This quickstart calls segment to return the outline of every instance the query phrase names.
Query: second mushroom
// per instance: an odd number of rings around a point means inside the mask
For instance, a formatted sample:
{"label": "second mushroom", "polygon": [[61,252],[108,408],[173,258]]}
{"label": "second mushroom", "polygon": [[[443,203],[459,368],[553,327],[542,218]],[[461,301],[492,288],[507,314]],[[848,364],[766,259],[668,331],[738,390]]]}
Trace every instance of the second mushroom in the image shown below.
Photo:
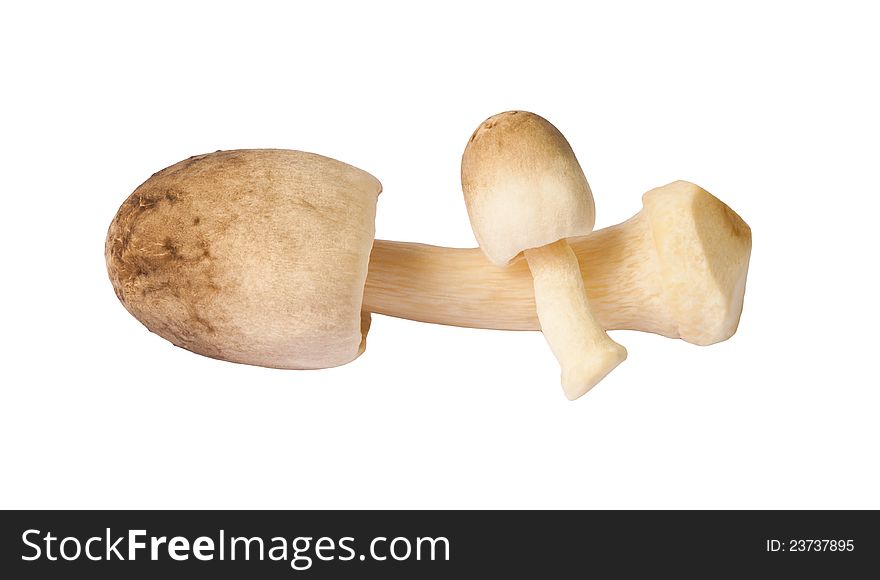
{"label": "second mushroom", "polygon": [[627,350],[609,337],[592,314],[576,256],[565,239],[590,234],[595,222],[595,206],[590,187],[569,143],[556,127],[540,116],[522,111],[510,111],[489,118],[475,130],[463,154],[461,173],[462,187],[471,223],[479,245],[489,260],[499,266],[507,265],[522,252],[533,276],[536,308],[542,331],[561,367],[563,389],[568,399],[576,399],[586,393],[626,358]]}

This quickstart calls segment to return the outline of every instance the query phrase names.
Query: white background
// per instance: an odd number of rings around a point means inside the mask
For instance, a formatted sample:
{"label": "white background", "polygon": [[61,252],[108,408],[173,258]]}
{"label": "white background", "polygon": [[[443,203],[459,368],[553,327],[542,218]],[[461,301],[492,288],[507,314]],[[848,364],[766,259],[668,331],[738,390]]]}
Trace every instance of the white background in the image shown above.
{"label": "white background", "polygon": [[[17,507],[880,507],[877,271],[880,140],[877,16],[867,3],[739,2],[720,9],[716,3],[542,2],[527,3],[278,2],[23,3],[0,13],[3,284],[3,355],[0,409],[0,505]],[[220,362],[189,353],[146,331],[116,300],[104,268],[105,231],[119,204],[151,173],[191,155],[228,148],[277,147],[319,152],[363,168],[382,180],[377,237],[459,246],[475,245],[460,191],[458,162],[471,131],[487,116],[515,107],[544,114],[567,135],[589,177],[597,204],[597,228],[616,223],[639,211],[641,193],[681,177],[698,183],[726,202],[753,227],[754,244],[741,328],[731,340],[707,348],[636,332],[611,333],[629,349],[629,359],[583,399],[568,403],[559,386],[558,367],[541,334],[458,329],[375,316],[365,356],[339,369],[305,372],[271,370]]]}

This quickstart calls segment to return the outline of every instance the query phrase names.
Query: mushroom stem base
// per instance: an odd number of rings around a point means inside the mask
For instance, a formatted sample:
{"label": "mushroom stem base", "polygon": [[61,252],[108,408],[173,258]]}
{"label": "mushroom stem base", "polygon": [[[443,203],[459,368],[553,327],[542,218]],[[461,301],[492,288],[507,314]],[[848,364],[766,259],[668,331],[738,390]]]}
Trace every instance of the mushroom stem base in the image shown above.
{"label": "mushroom stem base", "polygon": [[537,314],[545,337],[562,370],[562,385],[566,395],[572,401],[588,391],[626,358],[626,349],[609,338],[604,330],[596,321],[591,311],[577,259],[571,248],[564,239],[542,247],[526,250],[524,254],[533,276]]}

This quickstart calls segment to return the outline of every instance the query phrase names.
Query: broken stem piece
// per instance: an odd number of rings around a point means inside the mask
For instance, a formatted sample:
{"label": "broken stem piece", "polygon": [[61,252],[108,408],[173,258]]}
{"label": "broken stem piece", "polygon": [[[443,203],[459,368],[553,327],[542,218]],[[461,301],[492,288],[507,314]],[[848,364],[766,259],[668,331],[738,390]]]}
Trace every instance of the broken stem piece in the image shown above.
{"label": "broken stem piece", "polygon": [[607,337],[605,332],[592,315],[576,257],[566,241],[561,240],[541,247],[525,250],[524,254],[533,277],[538,318],[544,335],[559,363],[562,371],[561,381],[567,397],[573,400],[587,392],[627,357],[626,349]]}

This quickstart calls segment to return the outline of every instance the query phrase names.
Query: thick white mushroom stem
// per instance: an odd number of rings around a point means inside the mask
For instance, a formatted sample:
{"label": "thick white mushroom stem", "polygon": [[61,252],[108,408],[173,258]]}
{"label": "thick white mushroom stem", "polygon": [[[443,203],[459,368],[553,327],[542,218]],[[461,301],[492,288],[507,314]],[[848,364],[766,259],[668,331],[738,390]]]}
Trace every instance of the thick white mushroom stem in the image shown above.
{"label": "thick white mushroom stem", "polygon": [[[695,184],[677,182],[653,190],[644,196],[645,208],[626,222],[592,232],[589,236],[566,239],[578,260],[592,314],[605,330],[637,330],[685,340],[696,345],[707,345],[726,340],[736,332],[742,308],[751,247],[751,229],[731,208]],[[535,303],[533,278],[523,257],[516,257],[510,265],[496,266],[487,259],[480,248],[448,248],[415,243],[374,240],[363,298],[364,311],[430,323],[505,330],[540,330]]]}
{"label": "thick white mushroom stem", "polygon": [[586,393],[627,357],[626,349],[609,338],[604,330],[596,321],[591,311],[577,259],[569,244],[564,239],[542,247],[526,250],[524,254],[533,276],[537,314],[545,337],[562,370],[562,387],[568,399],[573,400]]}

